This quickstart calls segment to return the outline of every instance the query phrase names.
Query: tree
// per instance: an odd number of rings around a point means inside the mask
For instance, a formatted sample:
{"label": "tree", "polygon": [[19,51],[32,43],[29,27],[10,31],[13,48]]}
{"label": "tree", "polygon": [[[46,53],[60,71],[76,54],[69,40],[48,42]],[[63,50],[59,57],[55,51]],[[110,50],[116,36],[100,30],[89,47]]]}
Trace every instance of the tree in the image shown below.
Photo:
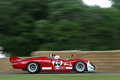
{"label": "tree", "polygon": [[[4,46],[4,52],[11,53],[11,55],[16,56],[29,56],[29,55],[32,51],[39,50],[108,50],[119,49],[120,43],[120,31],[119,24],[120,26],[119,20],[120,22],[119,16],[120,18],[119,10],[119,6],[117,6],[109,8],[101,8],[97,6],[91,7],[88,6],[83,3],[82,0],[1,0],[0,5],[0,46]],[[119,3],[119,0],[113,0],[115,4]]]}
{"label": "tree", "polygon": [[112,1],[113,5],[112,3],[112,6],[115,7],[120,10],[120,1],[118,0],[109,0]]}
{"label": "tree", "polygon": [[[22,0],[3,0],[2,2],[1,0],[0,15],[0,33],[2,37],[0,44],[0,45],[4,47],[5,52],[11,53],[11,55],[24,56],[28,56],[32,51],[36,50],[37,45],[35,41],[37,39],[35,39],[33,34],[32,33],[32,32],[34,28],[34,26],[33,26],[35,21],[41,19],[46,19],[48,14],[47,8],[48,4],[47,6],[48,3],[46,2],[47,0],[42,1],[38,0],[24,0],[26,1]],[[14,46],[13,44],[14,41]],[[26,49],[27,48],[29,49]]]}

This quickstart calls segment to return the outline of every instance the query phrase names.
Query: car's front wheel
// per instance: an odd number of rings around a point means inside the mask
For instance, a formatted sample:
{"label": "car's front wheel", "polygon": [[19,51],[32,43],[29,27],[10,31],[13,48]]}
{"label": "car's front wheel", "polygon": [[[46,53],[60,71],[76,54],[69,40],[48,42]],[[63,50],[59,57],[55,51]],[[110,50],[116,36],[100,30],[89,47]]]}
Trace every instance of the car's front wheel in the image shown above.
{"label": "car's front wheel", "polygon": [[40,71],[40,67],[38,63],[32,62],[30,63],[28,63],[27,68],[27,70],[28,72],[33,74],[34,73],[39,73]]}
{"label": "car's front wheel", "polygon": [[74,66],[75,70],[80,73],[84,72],[86,68],[86,64],[84,62],[80,61],[78,62],[76,62]]}

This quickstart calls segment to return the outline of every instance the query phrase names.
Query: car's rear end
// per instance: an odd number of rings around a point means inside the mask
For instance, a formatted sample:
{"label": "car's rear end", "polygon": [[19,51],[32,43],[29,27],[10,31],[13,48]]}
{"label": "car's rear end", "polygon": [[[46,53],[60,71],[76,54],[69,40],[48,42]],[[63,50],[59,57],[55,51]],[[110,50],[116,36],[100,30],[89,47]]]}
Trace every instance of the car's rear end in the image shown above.
{"label": "car's rear end", "polygon": [[11,56],[10,58],[9,58],[11,63],[12,63],[13,68],[25,69],[26,67],[26,62],[22,61],[22,59],[20,58]]}

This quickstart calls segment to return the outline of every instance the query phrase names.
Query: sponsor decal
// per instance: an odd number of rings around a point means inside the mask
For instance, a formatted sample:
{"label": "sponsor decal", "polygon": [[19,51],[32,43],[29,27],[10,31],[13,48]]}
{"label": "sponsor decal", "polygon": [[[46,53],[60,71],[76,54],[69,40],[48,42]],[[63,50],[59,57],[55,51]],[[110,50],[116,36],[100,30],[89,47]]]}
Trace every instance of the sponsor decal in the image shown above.
{"label": "sponsor decal", "polygon": [[64,67],[55,67],[54,71],[55,70],[64,69]]}
{"label": "sponsor decal", "polygon": [[42,70],[52,70],[52,67],[42,67]]}
{"label": "sponsor decal", "polygon": [[26,64],[26,62],[21,62],[22,64]]}
{"label": "sponsor decal", "polygon": [[72,66],[71,62],[69,66]]}
{"label": "sponsor decal", "polygon": [[66,67],[66,69],[72,69],[72,67]]}
{"label": "sponsor decal", "polygon": [[67,65],[72,66],[72,64],[70,63],[66,64],[68,63],[64,63],[64,65]]}
{"label": "sponsor decal", "polygon": [[68,65],[70,64],[64,63],[64,65]]}

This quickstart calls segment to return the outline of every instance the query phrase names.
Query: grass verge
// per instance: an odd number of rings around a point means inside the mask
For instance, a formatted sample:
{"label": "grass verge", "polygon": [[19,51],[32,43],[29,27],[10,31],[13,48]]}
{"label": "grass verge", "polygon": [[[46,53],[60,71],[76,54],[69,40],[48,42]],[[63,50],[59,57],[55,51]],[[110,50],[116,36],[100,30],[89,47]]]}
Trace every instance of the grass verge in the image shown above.
{"label": "grass verge", "polygon": [[72,75],[68,75],[64,74],[66,75],[62,74],[63,75],[56,74],[58,75],[54,74],[47,75],[45,74],[31,74],[29,75],[0,75],[0,80],[120,80],[120,75],[110,75],[112,74],[108,75],[94,74],[95,75],[91,74],[84,74]]}

